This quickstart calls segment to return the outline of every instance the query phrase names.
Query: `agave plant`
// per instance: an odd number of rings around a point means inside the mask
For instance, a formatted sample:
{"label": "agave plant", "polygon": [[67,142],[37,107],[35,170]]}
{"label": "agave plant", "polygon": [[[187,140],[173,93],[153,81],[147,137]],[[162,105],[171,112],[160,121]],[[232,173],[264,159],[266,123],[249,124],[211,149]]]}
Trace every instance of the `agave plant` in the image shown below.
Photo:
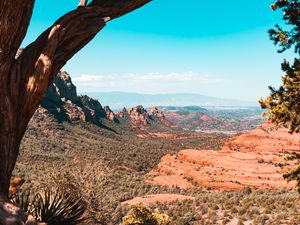
{"label": "agave plant", "polygon": [[55,190],[46,189],[42,192],[35,195],[33,201],[33,207],[34,209],[33,214],[35,218],[39,221],[45,222],[48,225],[74,225],[78,224],[83,221],[86,208],[86,203],[76,196],[72,196],[68,194],[59,188]]}
{"label": "agave plant", "polygon": [[32,213],[32,209],[30,199],[30,194],[31,194],[29,189],[27,189],[22,191],[20,190],[14,194],[11,198],[12,203],[13,203],[19,207],[21,209],[26,212],[31,213]]}

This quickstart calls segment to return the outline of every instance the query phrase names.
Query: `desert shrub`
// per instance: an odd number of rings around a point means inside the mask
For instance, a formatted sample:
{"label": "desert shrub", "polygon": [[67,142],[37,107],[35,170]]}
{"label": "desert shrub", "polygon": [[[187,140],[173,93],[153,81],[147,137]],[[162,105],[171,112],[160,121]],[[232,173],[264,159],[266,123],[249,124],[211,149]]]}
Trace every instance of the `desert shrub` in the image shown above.
{"label": "desert shrub", "polygon": [[32,213],[32,211],[30,199],[30,190],[28,189],[21,191],[20,190],[14,194],[11,198],[12,203],[13,203],[19,207],[21,209],[26,212],[31,213]]}
{"label": "desert shrub", "polygon": [[34,214],[35,218],[39,221],[45,222],[49,225],[58,225],[62,224],[67,225],[73,225],[78,224],[84,220],[83,217],[86,208],[85,204],[78,196],[74,196],[65,192],[60,189],[53,190],[47,189],[42,192],[35,195],[33,202],[34,208]]}
{"label": "desert shrub", "polygon": [[158,212],[153,212],[148,208],[141,204],[134,206],[132,206],[130,211],[129,211],[128,215],[123,218],[123,224],[126,225],[168,225],[170,224],[170,220],[168,216],[166,214],[162,214]]}
{"label": "desert shrub", "polygon": [[29,190],[22,191],[18,192],[12,199],[12,202],[19,206],[22,210],[26,211],[34,216],[37,221],[47,223],[47,225],[75,225],[80,223],[85,220],[84,215],[86,209],[86,205],[84,201],[82,201],[80,197],[74,193],[69,194],[63,189],[58,188],[56,189],[45,188],[42,191],[31,196]]}

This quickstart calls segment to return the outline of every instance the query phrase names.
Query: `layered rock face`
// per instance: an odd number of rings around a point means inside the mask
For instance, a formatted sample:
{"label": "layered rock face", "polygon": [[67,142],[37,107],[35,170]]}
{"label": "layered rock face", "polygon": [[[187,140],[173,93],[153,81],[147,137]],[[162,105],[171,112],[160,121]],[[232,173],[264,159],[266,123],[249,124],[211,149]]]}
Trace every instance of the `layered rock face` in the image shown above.
{"label": "layered rock face", "polygon": [[163,111],[160,110],[156,107],[152,107],[149,114],[151,115],[149,116],[151,116],[158,119],[162,121],[166,119],[164,114]]}
{"label": "layered rock face", "polygon": [[[97,124],[101,124],[101,119],[106,118],[106,114],[102,106],[98,101],[87,96],[78,96],[75,85],[72,82],[69,74],[65,72],[60,72],[49,87],[42,101],[41,106],[52,114],[60,121],[78,121],[91,122]],[[37,111],[41,112],[44,111],[40,109]]]}
{"label": "layered rock face", "polygon": [[44,96],[42,103],[43,104],[48,107],[54,105],[63,104],[63,101],[65,101],[69,100],[73,102],[77,102],[78,100],[77,94],[76,87],[72,84],[70,76],[65,72],[60,72],[49,87],[47,91]]}
{"label": "layered rock face", "polygon": [[117,124],[129,125],[133,127],[143,128],[149,126],[154,123],[161,122],[165,125],[168,125],[167,121],[162,111],[154,107],[149,112],[142,106],[133,107],[128,111],[124,107],[120,112],[114,113],[108,106],[102,107],[101,103],[97,100],[85,95],[78,97],[76,87],[72,82],[70,75],[66,72],[60,72],[49,87],[45,94],[40,107],[36,112],[45,116],[48,113],[52,114],[58,120],[71,122],[78,121],[89,122],[100,126],[104,120],[107,120]]}
{"label": "layered rock face", "polygon": [[169,120],[166,118],[165,113],[161,110],[160,110],[156,107],[152,107],[150,111],[150,115],[153,120],[157,120],[161,122],[163,125],[177,129],[180,128],[174,124]]}
{"label": "layered rock face", "polygon": [[128,112],[125,108],[120,112],[117,114],[119,115],[123,118],[129,117],[132,125],[137,127],[141,127],[150,125],[158,122],[166,126],[170,126],[173,124],[172,123],[168,121],[165,117],[164,113],[156,107],[154,107],[148,112],[143,106],[139,105],[130,109]]}
{"label": "layered rock face", "polygon": [[119,122],[119,120],[116,115],[110,108],[109,106],[106,106],[105,105],[104,110],[106,114],[106,118],[111,121],[118,122]]}
{"label": "layered rock face", "polygon": [[130,116],[126,108],[124,106],[123,109],[119,112],[116,114],[119,118],[124,119],[131,117]]}
{"label": "layered rock face", "polygon": [[129,110],[129,114],[131,119],[132,124],[138,126],[144,125],[144,126],[149,124],[150,122],[149,123],[150,118],[148,113],[146,109],[143,106],[139,105],[141,106],[134,107]]}
{"label": "layered rock face", "polygon": [[275,189],[294,188],[295,182],[288,183],[283,179],[282,175],[285,171],[279,166],[287,163],[284,159],[285,152],[295,152],[300,153],[299,149],[300,143],[300,136],[296,134],[293,135],[289,134],[287,129],[275,129],[272,124],[263,124],[256,129],[235,137],[228,141],[220,151],[188,149],[180,151],[177,155],[166,155],[155,169],[149,173],[148,182],[159,185],[166,186],[177,186],[188,189],[189,188],[198,187],[204,190],[224,190],[228,191],[235,190],[242,190],[247,187],[258,189]]}

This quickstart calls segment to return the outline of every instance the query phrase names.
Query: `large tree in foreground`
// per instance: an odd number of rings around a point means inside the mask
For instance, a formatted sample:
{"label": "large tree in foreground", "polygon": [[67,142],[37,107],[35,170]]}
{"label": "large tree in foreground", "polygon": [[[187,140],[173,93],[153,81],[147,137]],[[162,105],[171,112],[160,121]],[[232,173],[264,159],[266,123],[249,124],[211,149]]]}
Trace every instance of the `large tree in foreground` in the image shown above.
{"label": "large tree in foreground", "polygon": [[[260,99],[261,107],[268,109],[267,115],[271,121],[278,125],[282,125],[289,128],[291,133],[300,133],[300,57],[299,59],[300,51],[300,4],[299,0],[278,0],[270,6],[274,10],[283,10],[283,19],[285,22],[284,30],[281,26],[276,25],[275,29],[271,29],[269,32],[271,40],[273,40],[274,44],[280,46],[279,53],[281,53],[289,49],[293,48],[297,58],[296,58],[292,64],[285,60],[282,64],[282,69],[285,74],[282,78],[282,85],[277,89],[270,86],[271,94],[264,100]],[[296,161],[297,163],[283,176],[289,181],[296,180],[298,189],[300,193],[300,154],[294,153],[287,157],[288,160]]]}
{"label": "large tree in foreground", "polygon": [[41,34],[35,41],[25,48],[17,58],[16,54],[26,34],[31,18],[35,0],[0,0],[0,201],[4,202],[8,201],[8,193],[11,175],[15,165],[19,152],[19,146],[31,118],[38,107],[47,88],[51,83],[53,79],[66,62],[92,39],[105,25],[109,21],[132,11],[151,1],[152,0],[94,0],[86,6],[86,0],[81,0],[78,8],[77,8],[58,19],[55,23]]}

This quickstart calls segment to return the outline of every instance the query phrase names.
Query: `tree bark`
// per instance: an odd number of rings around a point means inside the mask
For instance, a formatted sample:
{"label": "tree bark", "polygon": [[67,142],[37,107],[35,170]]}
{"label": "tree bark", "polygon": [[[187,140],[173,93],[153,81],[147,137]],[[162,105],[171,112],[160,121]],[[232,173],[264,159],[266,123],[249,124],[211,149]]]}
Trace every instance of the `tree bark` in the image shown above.
{"label": "tree bark", "polygon": [[54,78],[68,60],[90,41],[94,38],[97,33],[104,27],[107,21],[117,18],[138,8],[152,0],[95,0],[85,7],[79,7],[63,16],[44,32],[31,44],[25,48],[17,58],[15,56],[26,33],[31,17],[34,4],[34,0],[0,0],[0,201],[8,201],[8,193],[10,180],[19,152],[19,147],[29,122],[35,111],[38,107],[44,94]]}
{"label": "tree bark", "polygon": [[0,3],[0,79],[0,157],[0,201],[8,201],[8,193],[11,174],[15,165],[21,139],[25,131],[24,127],[22,132],[19,126],[21,118],[19,113],[22,107],[18,99],[21,92],[20,87],[16,86],[20,83],[20,75],[16,66],[15,55],[26,33],[32,13],[34,4],[34,0],[18,0],[14,1],[6,0],[1,0]]}

